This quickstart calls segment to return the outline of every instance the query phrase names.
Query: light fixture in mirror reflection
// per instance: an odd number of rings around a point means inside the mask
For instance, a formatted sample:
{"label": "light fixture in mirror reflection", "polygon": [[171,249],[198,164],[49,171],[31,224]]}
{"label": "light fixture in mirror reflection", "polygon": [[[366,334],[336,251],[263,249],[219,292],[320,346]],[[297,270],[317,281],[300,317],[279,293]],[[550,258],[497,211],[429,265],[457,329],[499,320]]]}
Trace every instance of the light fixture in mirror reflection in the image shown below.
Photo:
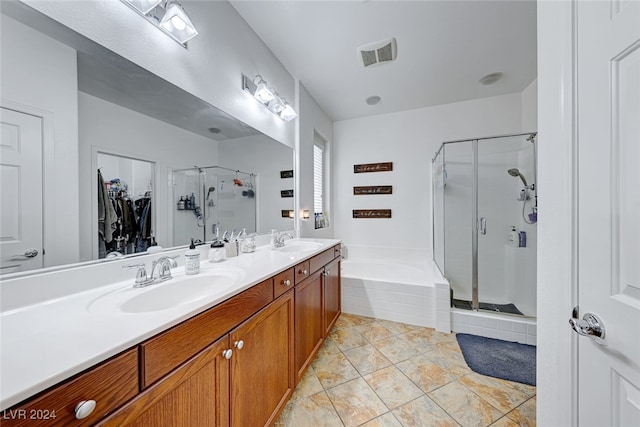
{"label": "light fixture in mirror reflection", "polygon": [[[192,213],[179,212],[169,183],[173,171],[191,168],[196,164],[221,165],[234,170],[249,171],[254,174],[255,231],[260,234],[269,233],[271,229],[291,230],[294,224],[287,218],[282,218],[280,210],[294,210],[294,198],[279,198],[278,193],[283,186],[280,171],[293,169],[294,153],[292,148],[269,137],[195,96],[19,2],[3,2],[1,12],[0,60],[3,67],[0,84],[2,88],[2,107],[16,111],[23,106],[25,115],[38,118],[42,130],[31,133],[44,136],[42,161],[36,162],[37,172],[23,182],[38,183],[38,192],[30,190],[22,193],[38,201],[39,224],[44,224],[34,244],[10,253],[23,254],[28,248],[42,248],[34,259],[40,265],[22,269],[0,270],[1,275],[52,267],[60,268],[80,262],[98,261],[98,213],[97,152],[108,154],[117,158],[143,160],[155,166],[151,185],[152,215],[151,220],[152,232],[158,245],[168,250],[196,235],[189,235],[174,239],[174,220],[180,215],[189,216],[192,223],[198,218]],[[220,189],[213,183],[203,188],[217,187],[209,194],[190,190],[208,203]],[[127,183],[130,192],[135,178],[125,178],[118,172],[103,177],[106,182],[119,177]],[[238,187],[237,197],[248,201],[248,189]],[[0,205],[11,206],[12,195],[7,200],[3,191]],[[234,217],[241,214],[229,208],[225,214]],[[231,229],[243,227],[239,222],[225,225]],[[140,196],[136,186],[134,201]]]}

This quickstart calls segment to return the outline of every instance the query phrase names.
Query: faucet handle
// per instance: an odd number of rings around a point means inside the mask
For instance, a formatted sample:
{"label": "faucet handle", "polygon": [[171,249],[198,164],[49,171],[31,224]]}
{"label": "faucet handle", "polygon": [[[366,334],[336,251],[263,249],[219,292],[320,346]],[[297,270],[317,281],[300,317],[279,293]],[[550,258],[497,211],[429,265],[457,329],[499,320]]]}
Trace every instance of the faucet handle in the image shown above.
{"label": "faucet handle", "polygon": [[123,265],[122,269],[127,269],[138,268],[137,272],[134,286],[139,285],[145,286],[144,285],[148,284],[149,280],[147,277],[146,267],[144,263],[140,263],[136,264],[131,264]]}

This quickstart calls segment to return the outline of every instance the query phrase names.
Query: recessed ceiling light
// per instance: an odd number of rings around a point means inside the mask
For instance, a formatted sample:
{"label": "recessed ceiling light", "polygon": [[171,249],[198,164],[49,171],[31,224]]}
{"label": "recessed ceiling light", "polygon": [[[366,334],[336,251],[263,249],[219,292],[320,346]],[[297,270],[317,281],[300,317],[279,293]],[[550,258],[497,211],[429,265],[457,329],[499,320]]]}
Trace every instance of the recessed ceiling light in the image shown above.
{"label": "recessed ceiling light", "polygon": [[479,83],[485,86],[491,85],[496,83],[497,82],[503,77],[503,73],[501,72],[495,72],[482,77],[479,81]]}
{"label": "recessed ceiling light", "polygon": [[379,96],[371,96],[366,99],[366,103],[369,105],[374,105],[378,104],[381,100],[381,97]]}

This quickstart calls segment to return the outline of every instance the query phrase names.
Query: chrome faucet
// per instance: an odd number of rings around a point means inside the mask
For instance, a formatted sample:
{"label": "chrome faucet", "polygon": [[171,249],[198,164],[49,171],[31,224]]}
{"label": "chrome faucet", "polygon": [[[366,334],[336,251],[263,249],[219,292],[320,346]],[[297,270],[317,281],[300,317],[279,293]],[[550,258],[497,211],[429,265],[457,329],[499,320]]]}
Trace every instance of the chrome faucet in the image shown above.
{"label": "chrome faucet", "polygon": [[273,228],[271,235],[271,244],[272,248],[280,248],[284,246],[285,246],[284,239],[284,237],[288,237],[293,240],[293,236],[289,233],[281,233],[274,229]]}
{"label": "chrome faucet", "polygon": [[140,287],[145,287],[150,285],[168,280],[172,278],[171,271],[171,267],[177,267],[177,263],[175,259],[171,257],[164,256],[153,261],[151,273],[149,277],[147,277],[146,267],[144,263],[124,265],[123,268],[129,269],[130,268],[136,268],[138,269],[133,287],[137,288]]}
{"label": "chrome faucet", "polygon": [[[154,283],[160,283],[164,281],[168,280],[172,278],[171,272],[171,268],[177,267],[177,261],[172,257],[163,256],[152,262],[152,269],[151,273],[150,278]],[[157,278],[156,275],[156,270],[158,270],[157,273]]]}

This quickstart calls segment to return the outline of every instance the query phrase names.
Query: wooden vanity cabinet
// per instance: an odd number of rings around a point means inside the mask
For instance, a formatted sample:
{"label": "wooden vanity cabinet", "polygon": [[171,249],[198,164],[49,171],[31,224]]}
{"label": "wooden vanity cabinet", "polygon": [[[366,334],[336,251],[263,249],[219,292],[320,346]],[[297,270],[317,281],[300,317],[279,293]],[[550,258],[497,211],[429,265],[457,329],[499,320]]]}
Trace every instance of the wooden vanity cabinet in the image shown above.
{"label": "wooden vanity cabinet", "polygon": [[160,334],[140,344],[141,370],[141,389],[144,389],[171,371],[198,352],[213,342],[265,306],[273,300],[273,279],[268,279],[200,314],[187,320]]}
{"label": "wooden vanity cabinet", "polygon": [[324,327],[324,337],[326,338],[340,315],[341,311],[341,260],[339,256],[324,267],[323,282],[323,297],[324,305],[323,309]]}
{"label": "wooden vanity cabinet", "polygon": [[230,361],[224,356],[229,349],[229,335],[225,336],[210,345],[155,384],[140,394],[132,401],[98,424],[98,426],[131,426],[140,427],[179,426],[225,427],[229,426],[229,369]]}
{"label": "wooden vanity cabinet", "polygon": [[[126,351],[99,365],[59,385],[24,403],[2,412],[1,426],[88,426],[94,424],[105,416],[113,412],[120,406],[137,394],[138,390],[138,361],[137,348]],[[88,417],[80,420],[76,419],[75,408],[80,402],[92,400],[96,403],[95,408]]]}
{"label": "wooden vanity cabinet", "polygon": [[[1,426],[87,426],[220,426],[249,427],[273,425],[340,313],[340,258],[336,246],[272,277],[104,362],[3,412]],[[84,400],[96,400],[95,410],[85,419],[76,420],[75,407]]]}
{"label": "wooden vanity cabinet", "polygon": [[296,280],[295,293],[295,335],[296,377],[298,382],[302,377],[318,351],[341,312],[340,265],[339,246],[328,249],[295,267],[296,272],[308,268],[311,273],[307,278],[300,282]]}
{"label": "wooden vanity cabinet", "polygon": [[300,381],[316,353],[323,342],[323,286],[322,275],[323,271],[319,270],[312,274],[302,282],[295,285],[295,350],[296,382]]}
{"label": "wooden vanity cabinet", "polygon": [[295,388],[294,367],[294,301],[293,290],[290,290],[249,319],[230,333],[231,345],[234,352],[231,360],[231,425],[235,427],[264,426],[273,424],[285,405]]}

